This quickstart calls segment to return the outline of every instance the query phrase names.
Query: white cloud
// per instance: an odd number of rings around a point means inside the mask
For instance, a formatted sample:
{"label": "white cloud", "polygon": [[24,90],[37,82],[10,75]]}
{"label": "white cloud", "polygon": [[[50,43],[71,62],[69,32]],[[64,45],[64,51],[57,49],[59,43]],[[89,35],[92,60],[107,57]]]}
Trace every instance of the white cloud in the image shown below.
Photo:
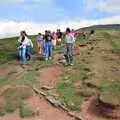
{"label": "white cloud", "polygon": [[1,27],[0,32],[0,38],[9,37],[16,36],[20,34],[18,33],[22,30],[26,30],[28,34],[38,34],[36,33],[41,32],[43,33],[46,29],[50,29],[50,30],[54,31],[58,28],[59,28],[63,31],[64,31],[66,27],[70,27],[76,29],[83,27],[86,27],[91,25],[104,24],[120,24],[120,16],[113,16],[115,17],[106,18],[98,20],[90,20],[74,21],[63,21],[56,23],[42,23],[26,22],[22,22],[6,21],[1,21],[0,24]]}
{"label": "white cloud", "polygon": [[98,11],[112,13],[120,13],[120,0],[83,0],[84,2],[85,7],[89,9],[97,9]]}

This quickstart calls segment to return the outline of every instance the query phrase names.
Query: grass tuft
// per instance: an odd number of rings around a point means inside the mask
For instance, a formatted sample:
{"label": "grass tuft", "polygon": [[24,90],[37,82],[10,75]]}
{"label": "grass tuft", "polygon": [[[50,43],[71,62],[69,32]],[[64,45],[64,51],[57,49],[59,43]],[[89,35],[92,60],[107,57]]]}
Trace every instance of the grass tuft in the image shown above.
{"label": "grass tuft", "polygon": [[20,106],[19,111],[20,117],[25,118],[26,117],[30,117],[34,116],[34,112],[30,109],[29,108],[24,106]]}

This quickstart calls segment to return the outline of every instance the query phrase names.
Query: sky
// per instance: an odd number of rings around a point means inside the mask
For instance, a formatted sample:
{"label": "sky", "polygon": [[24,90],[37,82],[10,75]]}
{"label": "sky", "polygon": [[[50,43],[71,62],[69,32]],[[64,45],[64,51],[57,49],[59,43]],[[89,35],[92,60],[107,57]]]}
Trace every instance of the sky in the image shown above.
{"label": "sky", "polygon": [[61,28],[63,31],[67,27],[72,27],[70,28],[76,29],[92,25],[101,24],[120,24],[120,0],[0,0],[0,37],[6,37],[19,35],[20,30],[25,30],[30,34],[37,34],[38,32],[42,32],[46,29],[50,29],[55,31],[57,28]]}

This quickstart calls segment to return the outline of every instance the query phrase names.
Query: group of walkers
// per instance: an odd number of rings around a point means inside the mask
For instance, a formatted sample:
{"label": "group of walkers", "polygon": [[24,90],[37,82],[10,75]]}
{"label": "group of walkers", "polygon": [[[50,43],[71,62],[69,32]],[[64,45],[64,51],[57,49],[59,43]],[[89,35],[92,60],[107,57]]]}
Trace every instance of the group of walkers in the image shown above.
{"label": "group of walkers", "polygon": [[40,32],[38,35],[36,39],[37,47],[38,51],[38,55],[39,54],[45,57],[45,60],[47,60],[51,59],[52,55],[52,50],[55,49],[56,49],[56,45],[59,44],[60,46],[62,41],[63,35],[63,33],[59,30],[57,30],[56,34],[54,31],[53,33],[50,31],[48,31],[46,30],[44,35],[43,36]]}
{"label": "group of walkers", "polygon": [[[55,48],[56,50],[56,46],[59,45],[61,46],[62,42],[63,38],[64,39],[66,46],[66,51],[64,56],[65,56],[67,66],[68,65],[73,65],[73,53],[75,46],[75,39],[74,35],[75,36],[74,32],[70,28],[66,28],[66,32],[64,33],[63,34],[59,28],[56,32],[52,32],[48,30],[45,31],[45,34],[43,34],[39,33],[36,38],[36,41],[38,54],[44,57],[46,61],[51,60],[52,58],[52,53]],[[32,59],[31,52],[31,48],[33,48],[33,44],[31,40],[31,39],[28,38],[28,36],[25,31],[21,31],[20,34],[20,36],[18,40],[19,45],[18,50],[19,55],[21,62],[21,63],[24,68],[27,60],[27,57],[30,61]]]}

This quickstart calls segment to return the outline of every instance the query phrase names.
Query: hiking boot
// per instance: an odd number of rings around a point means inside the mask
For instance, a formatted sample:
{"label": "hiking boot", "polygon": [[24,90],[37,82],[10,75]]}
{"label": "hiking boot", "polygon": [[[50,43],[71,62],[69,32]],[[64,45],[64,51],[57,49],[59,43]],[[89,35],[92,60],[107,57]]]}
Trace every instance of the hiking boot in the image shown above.
{"label": "hiking boot", "polygon": [[49,57],[49,60],[53,59],[51,58],[53,57]]}
{"label": "hiking boot", "polygon": [[71,62],[70,66],[74,66],[73,62],[72,64]]}
{"label": "hiking boot", "polygon": [[45,58],[45,61],[48,61],[48,58]]}

